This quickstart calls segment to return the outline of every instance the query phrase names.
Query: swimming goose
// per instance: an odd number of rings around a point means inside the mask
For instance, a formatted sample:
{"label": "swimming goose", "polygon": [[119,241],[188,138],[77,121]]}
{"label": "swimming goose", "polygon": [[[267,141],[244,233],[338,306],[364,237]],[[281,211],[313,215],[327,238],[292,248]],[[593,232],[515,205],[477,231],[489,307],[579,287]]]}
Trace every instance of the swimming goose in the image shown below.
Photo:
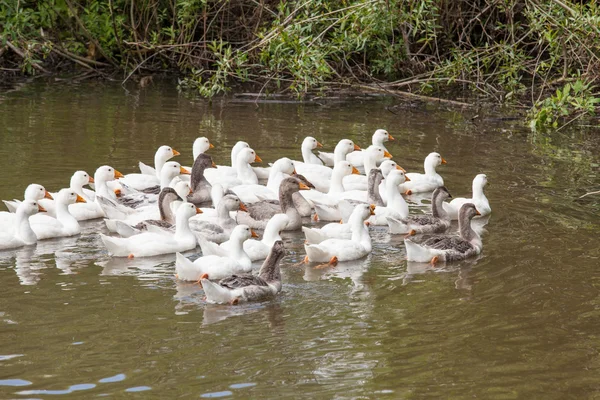
{"label": "swimming goose", "polygon": [[214,174],[205,174],[206,178],[211,185],[218,183],[227,189],[239,185],[243,185],[258,184],[258,178],[250,164],[256,162],[262,162],[262,160],[252,148],[243,148],[237,155],[235,166],[236,176],[234,177],[227,175],[217,174],[215,177]]}
{"label": "swimming goose", "polygon": [[200,154],[196,159],[192,168],[190,184],[192,192],[191,194],[187,196],[187,201],[194,204],[199,205],[207,202],[211,200],[211,184],[206,180],[205,173],[209,170],[216,168],[216,166],[211,157],[205,154]]}
{"label": "swimming goose", "polygon": [[332,206],[336,206],[340,200],[344,198],[343,196],[345,189],[343,182],[343,177],[353,174],[359,174],[359,171],[347,161],[340,161],[334,166],[328,192],[324,193],[314,189],[309,191],[303,192],[302,196],[311,203]]}
{"label": "swimming goose", "polygon": [[488,200],[484,193],[483,189],[487,184],[487,176],[484,174],[478,174],[474,179],[472,183],[472,191],[473,195],[472,198],[455,198],[449,203],[443,203],[444,210],[448,212],[450,218],[454,220],[458,218],[458,212],[460,208],[463,205],[467,203],[473,203],[482,216],[485,216],[491,213],[491,208]]}
{"label": "swimming goose", "polygon": [[69,206],[70,213],[79,221],[87,220],[106,217],[101,207],[99,198],[103,197],[116,202],[117,198],[114,192],[108,187],[107,182],[111,182],[118,178],[123,177],[121,173],[110,166],[101,166],[96,171],[93,178],[96,192],[96,195],[93,202],[77,203]]}
{"label": "swimming goose", "polygon": [[[302,196],[300,192],[295,192],[292,196],[293,201],[296,208],[301,217],[310,217],[312,214],[313,206]],[[315,189],[314,185],[306,179],[303,175],[298,174],[294,174],[291,176],[304,184],[310,189]],[[275,200],[268,198],[270,197],[264,198],[261,194],[257,195],[259,201],[265,201],[275,205],[279,205],[279,200]]]}
{"label": "swimming goose", "polygon": [[[251,271],[251,260],[245,252],[243,248],[243,243],[251,237],[253,232],[247,225],[239,225],[233,231],[231,237],[232,246],[227,250],[211,242],[207,242],[213,254],[208,255],[204,255],[193,262],[181,254],[177,252],[176,263],[176,275],[178,279],[188,281],[198,281],[202,278],[216,280],[224,278],[234,274],[243,273],[247,273]],[[208,248],[204,248],[203,253],[208,252]]]}
{"label": "swimming goose", "polygon": [[216,170],[211,170],[207,171],[206,176],[209,181],[217,182],[222,178],[228,177],[235,178],[237,173],[236,168],[236,162],[238,154],[241,150],[246,148],[250,148],[249,144],[243,141],[238,141],[231,149],[231,166],[223,165],[215,165]]}
{"label": "swimming goose", "polygon": [[406,176],[411,180],[403,185],[401,189],[404,192],[410,191],[410,193],[419,193],[432,191],[439,187],[444,185],[443,179],[436,171],[436,167],[442,164],[447,164],[446,160],[442,158],[440,154],[436,152],[432,152],[426,157],[424,163],[424,174],[416,173],[407,173]]}
{"label": "swimming goose", "polygon": [[122,178],[123,183],[130,187],[140,191],[152,186],[159,185],[161,176],[160,172],[164,164],[171,158],[180,154],[180,153],[168,146],[164,145],[159,147],[155,154],[154,160],[155,164],[154,174],[148,174],[143,172],[149,172],[148,168],[144,168],[145,164],[139,163],[141,173],[133,174],[129,174]]}
{"label": "swimming goose", "polygon": [[31,227],[39,240],[61,237],[73,236],[78,234],[82,231],[77,220],[69,211],[69,205],[77,203],[86,203],[86,201],[72,189],[61,189],[56,196],[55,205],[56,219],[47,215],[39,214],[31,217],[30,220]]}
{"label": "swimming goose", "polygon": [[110,254],[117,257],[146,257],[185,251],[194,249],[197,245],[197,241],[189,226],[189,219],[201,211],[190,203],[185,203],[178,208],[176,215],[176,230],[175,234],[150,232],[146,232],[126,238],[120,238],[107,236],[100,234],[102,240]]}
{"label": "swimming goose", "polygon": [[275,200],[278,196],[281,181],[288,176],[296,174],[296,172],[293,161],[288,158],[282,158],[274,162],[270,170],[269,177],[266,186],[255,184],[234,186],[231,189],[243,202],[248,204],[267,199]]}
{"label": "swimming goose", "polygon": [[314,154],[312,152],[314,149],[323,147],[322,144],[317,141],[314,137],[308,136],[303,141],[301,147],[302,158],[304,163],[308,164],[323,165],[322,160]]}
{"label": "swimming goose", "polygon": [[215,283],[207,279],[200,279],[206,295],[206,300],[211,303],[236,304],[239,302],[262,301],[273,297],[282,290],[281,280],[280,263],[285,254],[285,249],[282,241],[278,240],[273,245],[257,276],[250,274],[232,275]]}
{"label": "swimming goose", "polygon": [[[384,142],[396,140],[384,129],[377,129],[374,133],[372,137],[372,146],[379,147],[386,151],[388,151],[384,144]],[[364,164],[364,155],[365,155],[363,151],[356,151],[347,155],[346,159],[354,165],[352,166],[359,167]]]}
{"label": "swimming goose", "polygon": [[148,225],[155,225],[167,229],[174,227],[176,220],[175,214],[172,207],[172,203],[176,201],[182,202],[182,199],[172,187],[166,187],[161,192],[157,203],[158,213],[158,220],[156,217],[156,209],[147,210],[142,213],[131,214],[124,220],[105,219],[105,223],[110,232],[118,232],[121,237],[128,237],[142,232],[148,230]]}
{"label": "swimming goose", "polygon": [[[29,200],[38,201],[42,199],[53,199],[52,195],[41,185],[37,184],[30,184],[26,189],[24,193],[24,200]],[[18,207],[21,202],[20,200],[14,199],[13,201],[3,200],[10,213],[15,213]]]}
{"label": "swimming goose", "polygon": [[374,205],[361,204],[356,207],[359,208],[358,218],[354,219],[351,227],[352,235],[350,240],[342,239],[328,239],[323,241],[318,244],[304,244],[307,255],[304,261],[313,262],[328,262],[330,266],[336,265],[338,261],[349,261],[361,258],[371,252],[372,246],[368,228],[364,223],[374,212],[376,209]]}
{"label": "swimming goose", "polygon": [[402,196],[399,191],[398,186],[408,180],[403,171],[399,170],[391,170],[385,180],[388,202],[386,207],[376,207],[375,215],[368,219],[371,225],[388,225],[387,218],[392,217],[398,219],[403,219],[408,217],[409,212],[408,205]]}
{"label": "swimming goose", "polygon": [[[364,199],[358,199],[360,200],[344,199],[339,201],[337,205],[331,205],[315,204],[315,213],[319,221],[338,221],[342,220],[346,221],[354,209],[357,204],[365,203]],[[384,184],[383,171],[384,164],[382,162],[382,169],[374,168],[369,172],[368,181],[369,182],[368,189],[366,193],[366,203],[369,204],[374,204],[377,206],[384,206],[384,204],[379,191],[379,187]]]}
{"label": "swimming goose", "polygon": [[238,224],[235,219],[230,216],[231,211],[248,211],[245,205],[235,194],[229,194],[222,197],[217,206],[216,213],[216,217],[205,217],[202,215],[195,217],[190,220],[190,228],[200,240],[201,237],[213,242],[220,243],[227,241]]}
{"label": "swimming goose", "polygon": [[347,223],[329,223],[320,228],[316,228],[302,227],[303,233],[305,234],[306,242],[310,244],[318,244],[325,240],[334,238],[339,239],[351,239],[352,235],[352,227],[355,223],[354,220],[359,219],[363,221],[362,216],[363,210],[356,204],[353,209]]}
{"label": "swimming goose", "polygon": [[386,217],[390,229],[390,233],[396,234],[412,232],[413,234],[430,233],[441,233],[447,230],[450,226],[451,222],[450,217],[443,206],[445,200],[452,197],[444,185],[434,190],[432,197],[432,215],[412,215],[403,219],[399,219],[392,216]]}
{"label": "swimming goose", "polygon": [[303,183],[297,177],[290,177],[284,179],[281,183],[279,191],[279,204],[274,204],[268,201],[262,201],[251,204],[247,206],[248,212],[238,212],[236,217],[237,223],[248,225],[252,228],[259,229],[264,229],[269,221],[275,214],[282,213],[286,214],[290,220],[288,224],[284,230],[299,230],[302,224],[302,219],[294,203],[293,194],[301,190],[310,190],[309,186]]}
{"label": "swimming goose", "polygon": [[37,241],[37,237],[31,228],[29,221],[29,217],[36,214],[36,213],[46,211],[34,200],[28,200],[26,199],[20,203],[15,213],[15,220],[10,229],[6,226],[2,226],[0,229],[0,250],[5,250],[17,248],[28,245],[34,245]]}
{"label": "swimming goose", "polygon": [[348,139],[343,139],[338,142],[335,148],[333,153],[321,152],[320,150],[318,157],[323,161],[326,166],[333,167],[337,161],[346,161],[346,156],[354,151],[361,151],[360,147],[354,144],[354,142]]}
{"label": "swimming goose", "polygon": [[[306,177],[315,187],[319,191],[325,193],[329,192],[330,180],[333,172],[332,168],[320,165],[302,163],[298,161],[294,161],[297,173]],[[361,149],[350,140],[345,139],[339,142],[335,149],[334,158],[336,161],[345,161],[346,154],[356,148]]]}
{"label": "swimming goose", "polygon": [[[262,240],[252,239],[245,241],[243,245],[245,251],[252,261],[264,260],[268,255],[274,243],[281,240],[280,234],[285,228],[289,222],[289,218],[284,214],[275,214],[268,222],[264,231]],[[221,246],[225,248],[229,248],[229,242],[225,242]]]}
{"label": "swimming goose", "polygon": [[[364,175],[352,175],[348,176],[343,179],[344,187],[347,192],[356,190],[359,191],[366,191],[368,188],[368,177],[369,173],[372,169],[377,168],[377,164],[383,162],[386,158],[391,158],[392,156],[388,151],[378,146],[370,146],[366,150],[359,152],[364,155],[362,157],[364,171]],[[403,168],[399,167],[397,168],[405,172]]]}
{"label": "swimming goose", "polygon": [[430,262],[435,265],[439,261],[443,262],[461,260],[480,254],[482,247],[482,242],[480,236],[472,229],[471,224],[472,218],[480,214],[473,203],[466,203],[459,209],[459,236],[455,236],[439,235],[431,237],[419,244],[414,242],[408,238],[404,239],[408,260],[418,262]]}

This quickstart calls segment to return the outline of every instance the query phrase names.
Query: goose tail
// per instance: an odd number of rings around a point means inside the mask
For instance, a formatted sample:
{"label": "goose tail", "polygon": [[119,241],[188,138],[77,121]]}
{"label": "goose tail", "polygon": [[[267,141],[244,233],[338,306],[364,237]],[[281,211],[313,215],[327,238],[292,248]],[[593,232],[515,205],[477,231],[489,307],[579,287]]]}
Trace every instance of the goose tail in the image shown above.
{"label": "goose tail", "polygon": [[395,234],[404,234],[409,232],[408,225],[397,219],[392,217],[386,217],[387,223],[388,224],[390,233]]}
{"label": "goose tail", "polygon": [[327,238],[319,229],[304,227],[302,227],[302,230],[305,235],[306,241],[310,244],[318,244],[327,239]]}
{"label": "goose tail", "polygon": [[228,289],[223,287],[217,283],[212,282],[208,279],[202,279],[201,281],[206,297],[207,302],[221,304],[232,303],[235,297],[232,291]]}
{"label": "goose tail", "polygon": [[432,258],[439,254],[433,250],[415,243],[409,239],[404,239],[407,255],[407,260],[417,262],[431,262]]}

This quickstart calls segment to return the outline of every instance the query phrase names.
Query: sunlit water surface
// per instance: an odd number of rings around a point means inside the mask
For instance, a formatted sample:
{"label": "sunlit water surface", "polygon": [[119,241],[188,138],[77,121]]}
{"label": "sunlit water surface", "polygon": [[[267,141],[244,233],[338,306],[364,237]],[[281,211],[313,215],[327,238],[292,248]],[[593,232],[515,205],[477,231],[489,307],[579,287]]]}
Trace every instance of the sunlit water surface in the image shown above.
{"label": "sunlit water surface", "polygon": [[406,262],[402,239],[381,229],[373,230],[374,252],[364,260],[328,269],[293,266],[305,256],[299,232],[284,234],[288,255],[282,264],[284,292],[271,302],[230,307],[205,304],[201,288],[174,280],[174,256],[129,260],[108,258],[97,234],[106,230],[101,220],[84,223],[82,236],[43,242],[17,251],[0,253],[0,324],[0,398],[48,398],[54,395],[159,398],[191,397],[420,398],[594,398],[600,396],[599,201],[592,196],[577,201],[578,196],[599,187],[600,135],[599,129],[569,130],[553,135],[532,135],[517,121],[502,120],[500,111],[461,110],[415,104],[399,106],[392,100],[355,99],[317,104],[278,104],[229,101],[210,103],[178,95],[171,83],[141,89],[110,84],[30,84],[0,97],[0,198],[20,198],[26,185],[34,181],[54,190],[67,186],[71,173],[80,168],[92,173],[99,165],[110,164],[125,173],[135,172],[138,159],[151,164],[156,147],[166,143],[183,153],[177,160],[190,165],[192,140],[206,135],[217,147],[209,152],[219,164],[228,163],[230,147],[239,139],[246,140],[267,163],[283,156],[299,159],[301,140],[311,134],[330,149],[345,136],[366,147],[375,128],[386,128],[397,140],[387,147],[406,170],[421,171],[424,156],[438,150],[449,162],[439,170],[454,197],[469,195],[473,176],[485,172],[491,184],[486,191],[494,211],[484,233],[484,252],[478,259],[448,265],[438,270]]}

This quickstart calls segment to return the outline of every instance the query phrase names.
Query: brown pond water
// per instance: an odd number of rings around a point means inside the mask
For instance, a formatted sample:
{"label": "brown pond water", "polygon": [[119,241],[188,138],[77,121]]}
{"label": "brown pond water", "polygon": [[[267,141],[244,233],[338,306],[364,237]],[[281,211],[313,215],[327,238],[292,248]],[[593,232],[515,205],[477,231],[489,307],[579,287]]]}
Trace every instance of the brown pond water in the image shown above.
{"label": "brown pond water", "polygon": [[[0,97],[0,198],[20,198],[26,185],[34,181],[54,190],[67,185],[72,172],[80,168],[92,173],[99,165],[110,164],[124,173],[135,172],[138,159],[151,163],[156,147],[167,143],[182,153],[178,161],[189,165],[193,138],[206,135],[217,147],[210,151],[217,163],[228,163],[230,147],[240,138],[247,141],[267,163],[281,156],[300,158],[299,143],[310,134],[330,148],[343,136],[366,146],[374,129],[385,128],[398,139],[387,147],[405,169],[421,171],[424,155],[438,150],[449,162],[439,170],[454,196],[469,195],[473,176],[486,172],[491,185],[486,190],[493,212],[483,238],[484,252],[478,259],[449,265],[435,272],[420,265],[407,265],[402,239],[374,229],[374,252],[363,261],[329,270],[292,266],[304,256],[300,233],[284,234],[289,254],[283,262],[284,291],[275,301],[232,307],[207,305],[198,286],[178,283],[173,276],[174,256],[143,260],[109,259],[96,235],[105,229],[101,221],[87,222],[80,237],[48,241],[17,251],[0,253],[0,334],[0,398],[94,397],[106,394],[115,398],[235,397],[240,398],[494,398],[600,398],[600,204],[597,196],[576,200],[579,195],[600,187],[600,130],[566,130],[559,134],[533,135],[517,122],[496,120],[500,113],[419,106],[386,110],[393,100],[355,100],[318,105],[270,104],[192,100],[178,94],[170,83],[127,92],[117,84],[30,84]],[[480,112],[477,125],[469,119]]]}

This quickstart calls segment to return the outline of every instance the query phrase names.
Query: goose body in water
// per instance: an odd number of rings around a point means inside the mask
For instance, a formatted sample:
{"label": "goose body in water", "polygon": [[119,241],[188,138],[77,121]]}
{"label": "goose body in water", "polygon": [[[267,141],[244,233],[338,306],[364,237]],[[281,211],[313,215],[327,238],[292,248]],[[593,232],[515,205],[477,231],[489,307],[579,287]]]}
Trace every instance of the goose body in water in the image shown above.
{"label": "goose body in water", "polygon": [[[377,129],[374,133],[372,137],[372,146],[379,147],[386,151],[388,151],[384,144],[386,142],[396,140],[386,130],[382,129]],[[352,163],[353,166],[358,167],[362,166],[364,163],[364,158],[365,154],[364,151],[356,151],[347,155],[346,160]],[[386,156],[390,158],[392,157]]]}
{"label": "goose body in water", "polygon": [[164,145],[159,147],[155,154],[154,160],[155,164],[155,173],[153,174],[138,173],[134,174],[129,174],[121,178],[121,181],[128,186],[136,190],[141,191],[160,184],[161,175],[161,171],[165,163],[171,158],[181,154],[169,146]]}
{"label": "goose body in water", "polygon": [[175,234],[167,232],[162,233],[154,232],[146,232],[126,238],[120,238],[107,236],[100,234],[102,240],[111,255],[118,257],[146,257],[181,252],[194,249],[197,245],[197,241],[195,236],[189,227],[189,219],[200,211],[192,203],[184,203],[177,209],[176,216],[176,229]]}
{"label": "goose body in water", "polygon": [[[244,250],[248,255],[252,261],[264,260],[268,255],[273,245],[276,241],[281,240],[281,231],[283,231],[289,222],[288,216],[284,214],[276,214],[268,221],[261,240],[255,239],[251,239],[244,242],[243,245]],[[220,245],[226,249],[231,247],[231,242],[228,241]]]}
{"label": "goose body in water", "polygon": [[251,271],[251,261],[249,257],[245,252],[242,244],[252,236],[252,230],[246,225],[239,225],[233,231],[231,237],[232,246],[228,249],[223,248],[211,242],[205,242],[209,246],[203,249],[203,255],[205,251],[213,253],[209,255],[204,255],[193,262],[178,252],[176,262],[176,275],[178,279],[188,281],[198,281],[204,277],[212,280],[216,280],[224,278],[234,274],[247,273]]}
{"label": "goose body in water", "polygon": [[434,190],[432,197],[432,215],[412,215],[402,219],[399,219],[392,216],[386,217],[390,229],[390,233],[396,234],[412,232],[416,234],[427,233],[441,233],[445,231],[450,227],[451,221],[450,217],[443,206],[445,200],[452,197],[444,185]]}
{"label": "goose body in water", "polygon": [[23,200],[19,205],[15,213],[14,212],[15,219],[14,223],[10,225],[2,225],[0,228],[0,250],[7,250],[35,244],[37,241],[37,237],[30,225],[29,221],[29,217],[41,212],[46,211],[34,200]]}
{"label": "goose body in water", "polygon": [[334,265],[338,262],[356,260],[365,256],[371,252],[372,246],[368,228],[364,223],[371,215],[374,215],[375,206],[363,204],[356,207],[361,211],[357,214],[357,218],[352,221],[351,231],[352,235],[350,240],[344,239],[328,239],[316,244],[305,244],[305,249],[307,256],[305,261],[316,262],[329,262],[330,265]]}
{"label": "goose body in water", "polygon": [[472,229],[471,224],[472,218],[480,214],[473,203],[466,203],[461,208],[459,212],[459,236],[438,235],[429,238],[420,244],[413,242],[409,237],[404,240],[406,248],[408,261],[437,263],[439,261],[443,262],[461,260],[480,254],[482,247],[482,242],[478,233]]}
{"label": "goose body in water", "polygon": [[406,176],[411,180],[404,184],[403,183],[401,190],[404,192],[410,191],[410,193],[419,193],[434,191],[436,188],[444,185],[444,179],[437,173],[436,168],[442,164],[447,164],[446,160],[442,158],[439,153],[433,152],[426,157],[424,163],[424,174],[416,173],[407,173]]}
{"label": "goose body in water", "polygon": [[205,279],[200,279],[206,295],[206,300],[211,303],[232,304],[236,304],[240,302],[263,301],[273,297],[281,291],[282,287],[280,267],[280,263],[285,254],[285,249],[282,241],[279,240],[274,242],[266,259],[261,267],[259,274],[255,276],[251,274],[232,275],[222,279],[218,283]]}
{"label": "goose body in water", "polygon": [[482,216],[485,216],[491,213],[491,208],[488,200],[484,193],[484,188],[487,184],[487,176],[484,174],[478,174],[474,179],[472,185],[472,198],[455,198],[448,203],[443,203],[444,210],[446,210],[451,219],[454,220],[458,218],[458,212],[462,206],[467,203],[473,203]]}
{"label": "goose body in water", "polygon": [[216,168],[216,166],[211,157],[205,154],[199,154],[194,163],[192,169],[190,181],[191,192],[187,197],[187,201],[196,205],[200,206],[204,203],[211,201],[211,185],[205,177],[206,172]]}
{"label": "goose body in water", "polygon": [[[36,184],[30,184],[26,189],[24,193],[24,200],[38,201],[44,199],[48,199],[52,201],[53,197],[42,185]],[[11,201],[7,200],[3,200],[10,213],[15,213],[17,209],[21,202],[20,200],[15,199]]]}

